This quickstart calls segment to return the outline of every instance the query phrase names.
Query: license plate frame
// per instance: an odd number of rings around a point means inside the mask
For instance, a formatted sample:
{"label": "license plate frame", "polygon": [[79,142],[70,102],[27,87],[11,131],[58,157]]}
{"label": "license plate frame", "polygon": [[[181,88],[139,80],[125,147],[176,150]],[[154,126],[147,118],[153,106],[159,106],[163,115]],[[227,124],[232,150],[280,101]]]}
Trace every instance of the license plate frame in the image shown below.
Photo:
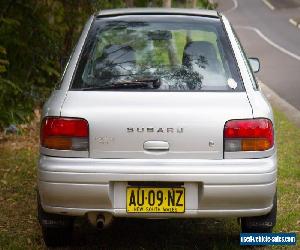
{"label": "license plate frame", "polygon": [[154,187],[128,186],[126,189],[126,213],[170,213],[174,214],[179,213],[185,213],[185,206],[186,208],[185,199],[185,187]]}

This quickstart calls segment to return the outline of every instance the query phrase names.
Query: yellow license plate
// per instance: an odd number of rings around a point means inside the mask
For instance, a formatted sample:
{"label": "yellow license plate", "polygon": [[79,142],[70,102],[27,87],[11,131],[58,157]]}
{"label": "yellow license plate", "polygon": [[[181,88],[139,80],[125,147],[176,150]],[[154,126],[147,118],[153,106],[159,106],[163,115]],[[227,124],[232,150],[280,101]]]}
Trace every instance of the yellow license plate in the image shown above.
{"label": "yellow license plate", "polygon": [[156,187],[127,187],[127,199],[126,197],[127,202],[126,207],[128,213],[185,213],[185,189],[182,187],[167,188],[163,187],[164,188]]}

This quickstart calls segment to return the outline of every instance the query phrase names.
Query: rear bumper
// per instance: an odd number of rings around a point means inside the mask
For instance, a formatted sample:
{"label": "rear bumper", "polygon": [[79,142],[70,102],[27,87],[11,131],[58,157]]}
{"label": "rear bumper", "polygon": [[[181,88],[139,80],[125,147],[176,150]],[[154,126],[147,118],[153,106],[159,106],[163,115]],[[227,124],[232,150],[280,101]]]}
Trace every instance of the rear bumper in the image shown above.
{"label": "rear bumper", "polygon": [[[79,158],[64,158],[41,156],[38,169],[38,186],[43,208],[48,212],[61,213],[78,216],[94,211],[108,212],[119,217],[225,217],[229,216],[238,217],[263,215],[271,211],[273,199],[276,189],[277,160],[275,154],[269,158],[255,159],[194,160],[162,159],[101,159]],[[182,214],[126,214],[126,187],[128,181],[184,182],[186,193],[186,212]]]}

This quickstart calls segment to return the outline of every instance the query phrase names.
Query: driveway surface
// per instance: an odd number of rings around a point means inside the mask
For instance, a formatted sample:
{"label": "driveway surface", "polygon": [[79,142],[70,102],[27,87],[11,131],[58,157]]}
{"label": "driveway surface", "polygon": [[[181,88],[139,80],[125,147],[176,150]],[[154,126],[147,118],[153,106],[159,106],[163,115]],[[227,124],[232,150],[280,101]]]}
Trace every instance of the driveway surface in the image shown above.
{"label": "driveway surface", "polygon": [[[286,4],[279,7],[276,0],[215,0],[218,4],[218,10],[224,13],[233,25],[249,57],[259,57],[261,62],[261,70],[258,74],[258,78],[268,85],[272,89],[282,98],[299,110],[300,110],[300,29],[290,23],[289,19],[295,17],[300,16],[300,0],[288,0]],[[265,2],[272,3],[270,4],[276,8],[272,10]]]}

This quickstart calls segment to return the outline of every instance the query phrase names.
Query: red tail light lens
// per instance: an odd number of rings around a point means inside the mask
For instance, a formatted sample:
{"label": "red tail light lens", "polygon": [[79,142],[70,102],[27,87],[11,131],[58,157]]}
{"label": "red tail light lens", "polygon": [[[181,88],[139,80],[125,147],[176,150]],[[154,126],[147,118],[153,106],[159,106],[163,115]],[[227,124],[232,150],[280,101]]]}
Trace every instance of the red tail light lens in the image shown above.
{"label": "red tail light lens", "polygon": [[43,119],[41,127],[41,145],[46,148],[62,150],[78,150],[80,151],[84,150],[88,150],[88,138],[89,134],[88,123],[86,120],[78,118],[53,117],[47,117]]}
{"label": "red tail light lens", "polygon": [[272,148],[274,144],[274,138],[273,123],[268,119],[260,118],[258,119],[236,120],[231,120],[226,122],[224,129],[224,139],[225,151],[229,152],[240,151],[263,151]]}

